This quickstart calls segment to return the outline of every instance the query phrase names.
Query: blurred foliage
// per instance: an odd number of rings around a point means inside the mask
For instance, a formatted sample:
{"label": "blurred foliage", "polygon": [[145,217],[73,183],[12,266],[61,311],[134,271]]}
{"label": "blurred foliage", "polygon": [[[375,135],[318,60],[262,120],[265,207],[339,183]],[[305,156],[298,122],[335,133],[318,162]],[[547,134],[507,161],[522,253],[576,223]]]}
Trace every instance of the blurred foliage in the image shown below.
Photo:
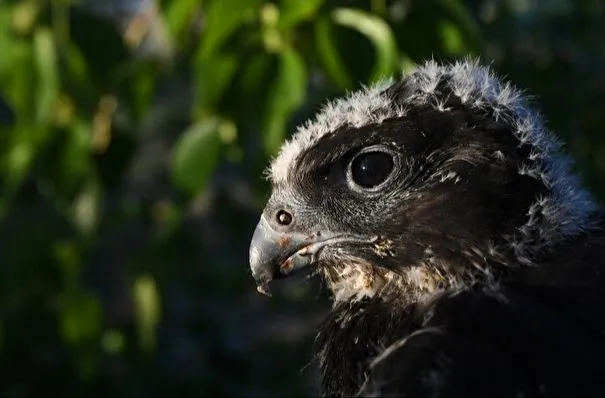
{"label": "blurred foliage", "polygon": [[273,300],[257,295],[247,267],[247,245],[269,186],[259,176],[284,139],[327,99],[408,69],[428,57],[444,61],[467,55],[480,56],[536,97],[552,128],[566,141],[587,181],[602,197],[605,171],[605,113],[605,45],[605,6],[601,0],[272,0],[93,0],[79,1],[5,0],[0,3],[0,284],[0,396],[74,395],[140,396],[225,394],[231,396],[312,394],[315,389],[313,367],[301,372],[310,359],[308,352],[314,329],[326,308],[325,293],[309,282],[285,284]]}

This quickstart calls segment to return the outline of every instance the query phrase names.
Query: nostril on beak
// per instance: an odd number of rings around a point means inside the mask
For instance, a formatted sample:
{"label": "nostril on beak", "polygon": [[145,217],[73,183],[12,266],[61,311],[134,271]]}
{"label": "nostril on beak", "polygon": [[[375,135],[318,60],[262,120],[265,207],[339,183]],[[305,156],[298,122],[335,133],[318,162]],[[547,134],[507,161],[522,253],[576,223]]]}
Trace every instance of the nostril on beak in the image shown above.
{"label": "nostril on beak", "polygon": [[282,226],[287,226],[291,224],[293,220],[293,218],[292,214],[284,210],[279,210],[276,215],[277,222]]}

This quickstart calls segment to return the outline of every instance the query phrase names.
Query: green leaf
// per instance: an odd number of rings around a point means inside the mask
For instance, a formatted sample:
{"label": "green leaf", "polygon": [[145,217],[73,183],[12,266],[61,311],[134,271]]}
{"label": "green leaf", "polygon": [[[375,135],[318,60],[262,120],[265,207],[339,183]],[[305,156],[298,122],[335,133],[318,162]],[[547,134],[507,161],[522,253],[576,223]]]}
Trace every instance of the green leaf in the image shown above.
{"label": "green leaf", "polygon": [[329,77],[343,90],[351,89],[353,86],[352,80],[347,70],[344,62],[339,54],[338,46],[334,41],[332,37],[331,20],[325,16],[317,20],[315,24],[315,44],[320,59]]}
{"label": "green leaf", "polygon": [[220,158],[220,139],[219,135],[220,121],[215,118],[209,118],[201,121],[189,127],[183,134],[175,146],[172,165],[172,177],[176,186],[192,195],[196,194],[203,190],[207,182]]}
{"label": "green leaf", "polygon": [[[242,93],[247,98],[251,99],[256,98],[265,98],[267,95],[267,88],[266,81],[270,80],[269,75],[274,69],[275,59],[276,57],[272,54],[268,54],[264,52],[260,52],[253,55],[246,63],[243,70],[241,79]],[[257,101],[254,103],[250,104],[252,108],[259,106],[261,102]]]}
{"label": "green leaf", "polygon": [[2,84],[5,77],[10,71],[11,62],[12,56],[13,38],[3,30],[10,26],[11,18],[11,8],[4,4],[0,4],[0,29],[2,29],[0,36],[0,51],[2,55],[0,58],[0,84]]}
{"label": "green leaf", "polygon": [[196,88],[195,93],[196,97],[195,104],[195,109],[210,110],[214,108],[231,81],[238,66],[237,58],[232,56],[222,55],[217,54],[209,57],[197,57],[196,62]]}
{"label": "green leaf", "polygon": [[290,28],[300,23],[311,19],[315,17],[325,0],[282,0],[280,10],[280,15],[278,25],[281,29]]}
{"label": "green leaf", "polygon": [[285,129],[288,121],[292,113],[301,105],[304,100],[306,92],[306,84],[307,76],[304,62],[298,53],[292,49],[287,49],[280,54],[278,74],[275,81],[270,90],[266,110],[264,127],[263,131],[264,145],[267,154],[271,155],[277,153],[285,135]]}
{"label": "green leaf", "polygon": [[63,337],[68,343],[75,345],[92,340],[100,335],[102,319],[102,308],[97,298],[90,294],[82,292],[64,294],[59,297],[61,310],[60,330]]}
{"label": "green leaf", "polygon": [[31,41],[17,40],[13,40],[7,48],[0,48],[3,52],[1,57],[6,63],[6,69],[0,71],[0,84],[2,84],[3,94],[7,96],[7,100],[14,106],[17,123],[39,126],[36,122],[36,110],[37,84],[35,76],[36,72],[36,65],[33,47]]}
{"label": "green leaf", "polygon": [[89,67],[80,49],[71,42],[66,45],[65,68],[64,74],[68,74],[71,85],[72,84],[76,83],[83,86],[88,83]]}
{"label": "green leaf", "polygon": [[168,29],[172,37],[175,38],[179,37],[188,28],[190,23],[195,15],[196,10],[199,6],[200,2],[199,0],[179,0],[170,2],[164,13]]}
{"label": "green leaf", "polygon": [[[8,212],[10,205],[16,194],[28,171],[31,166],[34,156],[34,149],[30,142],[20,138],[12,147],[9,151],[6,161],[6,169],[5,178],[0,197],[0,221]],[[24,134],[23,129],[15,129],[16,134]]]}
{"label": "green leaf", "polygon": [[141,275],[135,280],[133,288],[133,298],[135,310],[136,326],[138,334],[140,347],[146,352],[150,352],[155,348],[157,332],[157,327],[161,319],[161,301],[159,292],[157,286],[153,277],[149,275]]}
{"label": "green leaf", "polygon": [[279,62],[279,55],[262,52],[257,52],[246,59],[245,63],[242,67],[241,76],[238,76],[239,86],[237,96],[241,98],[240,101],[244,105],[238,113],[241,119],[240,123],[258,126],[264,123],[266,107],[269,99],[269,93],[272,88],[269,83],[274,81],[277,74]]}
{"label": "green leaf", "polygon": [[[17,32],[24,35],[29,33],[36,24],[38,16],[44,3],[34,0],[27,0],[20,2],[13,7],[12,28]],[[1,26],[10,26],[8,25],[0,25]]]}
{"label": "green leaf", "polygon": [[49,121],[53,114],[53,110],[59,91],[59,75],[57,61],[57,57],[54,37],[51,31],[45,28],[37,28],[33,38],[35,66],[36,64],[38,94],[37,92],[37,113],[36,118],[39,123],[45,123]]}
{"label": "green leaf", "polygon": [[124,350],[125,346],[125,339],[124,335],[120,330],[116,329],[110,329],[104,333],[102,338],[101,343],[105,351],[110,354],[115,355],[119,355]]}
{"label": "green leaf", "polygon": [[[464,4],[464,3],[457,0],[438,0],[444,9],[448,10],[451,16],[457,21],[456,26],[457,24],[458,33],[462,27],[463,28],[471,42],[470,44],[476,49],[479,49],[482,41],[482,36],[480,28],[472,14]],[[467,54],[471,49],[465,48]]]}
{"label": "green leaf", "polygon": [[443,22],[440,27],[444,50],[448,53],[454,55],[460,55],[466,53],[466,49],[460,28],[456,25],[452,23],[448,22]]}
{"label": "green leaf", "polygon": [[376,63],[369,80],[371,82],[390,76],[396,70],[398,61],[398,50],[395,38],[388,24],[381,18],[364,11],[358,9],[346,8],[339,8],[332,11],[332,18],[334,22],[343,26],[355,29],[368,38],[373,45],[376,51]]}
{"label": "green leaf", "polygon": [[99,223],[99,218],[101,202],[101,190],[99,185],[95,178],[92,175],[72,203],[70,210],[70,220],[75,226],[82,236],[91,236]]}
{"label": "green leaf", "polygon": [[82,266],[83,264],[81,251],[77,241],[73,240],[57,240],[52,245],[52,251],[55,258],[60,266],[63,285],[66,291],[74,292],[79,290],[80,286]]}
{"label": "green leaf", "polygon": [[154,92],[157,82],[157,76],[156,65],[152,62],[143,62],[136,65],[131,74],[129,79],[132,83],[132,90],[135,101],[135,107],[136,111],[139,116],[146,114],[153,102],[154,98]]}
{"label": "green leaf", "polygon": [[60,149],[60,156],[57,160],[59,168],[61,172],[60,176],[63,184],[67,187],[71,188],[76,186],[86,175],[90,173],[91,149],[91,140],[92,136],[91,125],[84,120],[77,118],[71,122],[65,132],[66,134],[65,140]]}
{"label": "green leaf", "polygon": [[261,6],[263,0],[213,0],[205,11],[204,18],[206,22],[206,26],[202,36],[201,46],[202,50],[202,56],[208,56],[216,51],[225,40],[243,23],[247,20],[253,18],[256,10]]}

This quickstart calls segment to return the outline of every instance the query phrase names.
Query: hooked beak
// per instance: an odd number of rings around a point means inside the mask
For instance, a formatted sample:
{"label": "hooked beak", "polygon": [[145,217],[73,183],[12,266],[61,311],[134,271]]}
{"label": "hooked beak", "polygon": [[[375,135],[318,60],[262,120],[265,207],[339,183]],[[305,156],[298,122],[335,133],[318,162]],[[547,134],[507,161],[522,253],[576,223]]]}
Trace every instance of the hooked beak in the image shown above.
{"label": "hooked beak", "polygon": [[271,280],[282,278],[315,262],[317,258],[317,254],[328,244],[344,240],[344,237],[332,234],[319,232],[307,234],[296,232],[279,232],[272,229],[263,214],[257,226],[252,237],[249,254],[250,267],[254,278],[257,284],[257,291],[270,296],[268,285]]}

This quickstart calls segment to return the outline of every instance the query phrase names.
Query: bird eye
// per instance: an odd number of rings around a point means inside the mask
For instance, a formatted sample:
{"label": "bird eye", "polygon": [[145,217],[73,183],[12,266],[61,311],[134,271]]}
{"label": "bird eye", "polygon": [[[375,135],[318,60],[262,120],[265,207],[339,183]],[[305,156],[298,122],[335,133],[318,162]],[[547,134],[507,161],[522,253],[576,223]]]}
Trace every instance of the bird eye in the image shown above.
{"label": "bird eye", "polygon": [[394,160],[392,155],[386,152],[378,151],[363,152],[355,157],[350,164],[349,173],[349,179],[357,185],[363,188],[373,188],[383,183],[390,175],[394,167]]}

